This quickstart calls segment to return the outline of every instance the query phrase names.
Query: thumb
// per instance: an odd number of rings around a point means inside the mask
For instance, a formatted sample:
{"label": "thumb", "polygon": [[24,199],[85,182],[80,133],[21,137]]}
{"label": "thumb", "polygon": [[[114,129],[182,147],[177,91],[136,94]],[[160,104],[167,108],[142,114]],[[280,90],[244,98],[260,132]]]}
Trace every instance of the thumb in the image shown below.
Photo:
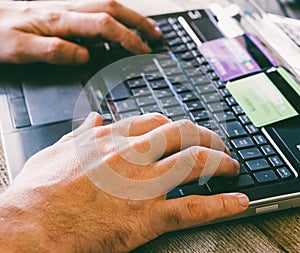
{"label": "thumb", "polygon": [[211,196],[189,196],[177,199],[163,200],[159,201],[153,213],[156,217],[151,220],[153,229],[159,234],[192,226],[197,225],[217,219],[236,215],[246,210],[249,204],[249,200],[246,195],[239,193],[225,193]]}
{"label": "thumb", "polygon": [[37,62],[40,61],[58,65],[77,65],[86,63],[89,59],[89,53],[87,49],[74,43],[65,40],[57,37],[47,37],[31,34],[19,34],[19,39],[27,42],[22,44],[22,48],[18,51],[20,52],[18,62],[21,63]]}

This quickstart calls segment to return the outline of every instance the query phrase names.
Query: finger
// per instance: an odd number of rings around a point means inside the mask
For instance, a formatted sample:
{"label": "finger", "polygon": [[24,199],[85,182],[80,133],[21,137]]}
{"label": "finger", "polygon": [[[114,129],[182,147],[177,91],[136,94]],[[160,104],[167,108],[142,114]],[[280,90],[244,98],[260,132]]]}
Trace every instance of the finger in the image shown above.
{"label": "finger", "polygon": [[139,136],[149,132],[158,127],[168,123],[173,122],[172,121],[161,114],[159,113],[148,113],[143,115],[129,118],[120,121],[112,125],[112,127],[118,131],[118,133],[119,133],[126,137],[135,136]]}
{"label": "finger", "polygon": [[86,63],[89,59],[89,54],[86,48],[82,47],[78,45],[64,40],[60,38],[54,37],[45,37],[37,35],[27,33],[23,33],[19,32],[17,35],[19,41],[23,41],[27,43],[21,43],[15,50],[15,56],[14,62],[19,63],[40,62],[38,61],[47,62],[52,64],[65,65],[74,65]]}
{"label": "finger", "polygon": [[[223,152],[198,146],[193,147],[189,148],[165,158],[153,164],[152,169],[149,173],[154,173],[155,177],[158,177],[164,174],[168,171],[174,170],[174,173],[170,174],[174,179],[174,188],[178,183],[178,177],[183,185],[184,184],[193,180],[201,177],[220,176],[237,176],[239,173],[239,169],[240,167],[238,161],[234,160],[227,154]],[[170,182],[172,179],[170,175]]]}
{"label": "finger", "polygon": [[217,150],[224,151],[229,154],[230,152],[221,139],[218,135],[206,128],[197,125],[188,120],[182,120],[163,125],[147,133],[136,140],[135,148],[138,152],[139,149],[144,150],[144,147],[147,146],[151,147],[151,152],[148,154],[152,156],[153,161],[160,157],[175,153],[186,148],[193,146],[202,146],[210,148]]}
{"label": "finger", "polygon": [[137,54],[144,53],[148,53],[152,50],[131,30],[116,20],[110,15],[106,13],[87,13],[69,12],[64,13],[57,13],[54,20],[53,15],[45,17],[46,24],[48,24],[48,28],[43,30],[43,35],[66,37],[74,36],[87,37],[95,37],[100,36],[105,38],[119,43],[125,48],[131,52]]}
{"label": "finger", "polygon": [[229,217],[240,213],[246,210],[249,204],[249,200],[246,195],[239,193],[231,193],[227,194],[221,194],[210,196],[192,196],[176,199],[158,201],[156,205],[152,210],[151,217],[152,226],[156,233],[159,234],[192,226],[197,225],[221,218]]}
{"label": "finger", "polygon": [[86,3],[80,3],[79,5],[72,7],[72,10],[84,12],[105,12],[109,14],[117,19],[124,24],[135,28],[145,36],[146,38],[155,40],[161,37],[161,32],[157,29],[155,21],[151,19],[147,18],[115,1],[111,1],[101,2],[98,1]]}
{"label": "finger", "polygon": [[71,132],[63,136],[57,143],[60,143],[65,142],[76,137],[91,129],[95,127],[102,126],[103,124],[103,120],[101,116],[97,113],[95,112],[91,112],[87,117],[85,120],[78,128]]}

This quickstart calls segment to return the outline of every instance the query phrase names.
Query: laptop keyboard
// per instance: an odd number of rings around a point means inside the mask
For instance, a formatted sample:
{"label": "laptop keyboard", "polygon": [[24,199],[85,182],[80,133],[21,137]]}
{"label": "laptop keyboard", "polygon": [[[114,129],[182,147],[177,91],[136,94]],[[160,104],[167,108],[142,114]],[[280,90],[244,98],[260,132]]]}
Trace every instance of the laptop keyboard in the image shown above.
{"label": "laptop keyboard", "polygon": [[239,176],[233,178],[213,177],[207,183],[200,185],[198,180],[183,186],[179,186],[168,193],[169,198],[178,197],[193,194],[208,194],[232,191],[293,179],[295,175],[289,168],[271,144],[265,137],[261,130],[255,127],[208,63],[198,50],[196,45],[181,25],[177,18],[158,18],[157,23],[163,33],[163,40],[159,43],[152,45],[153,53],[165,53],[161,56],[153,56],[152,64],[145,65],[140,73],[122,83],[116,87],[106,96],[104,104],[99,107],[99,111],[109,123],[120,119],[152,112],[160,112],[173,120],[188,119],[199,125],[211,129],[222,137],[231,151],[231,156],[239,160],[241,167]]}

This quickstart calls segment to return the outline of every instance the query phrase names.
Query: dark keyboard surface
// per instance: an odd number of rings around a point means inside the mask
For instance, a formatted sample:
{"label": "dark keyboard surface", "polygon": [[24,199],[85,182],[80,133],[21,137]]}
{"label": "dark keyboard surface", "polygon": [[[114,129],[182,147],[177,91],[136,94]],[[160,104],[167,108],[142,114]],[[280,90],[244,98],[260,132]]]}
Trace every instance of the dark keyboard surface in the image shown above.
{"label": "dark keyboard surface", "polygon": [[201,126],[207,127],[222,136],[230,149],[233,157],[239,160],[241,166],[240,175],[233,178],[213,177],[205,185],[199,185],[197,181],[175,188],[167,194],[169,198],[178,197],[193,194],[208,194],[240,190],[286,180],[294,179],[294,174],[285,163],[278,153],[264,135],[259,128],[255,127],[208,63],[198,50],[197,46],[176,17],[157,19],[157,23],[163,34],[163,40],[158,43],[151,44],[154,54],[158,53],[161,55],[154,55],[152,61],[143,66],[141,72],[123,82],[113,89],[105,98],[98,110],[108,122],[151,112],[160,112],[173,120],[188,119]]}

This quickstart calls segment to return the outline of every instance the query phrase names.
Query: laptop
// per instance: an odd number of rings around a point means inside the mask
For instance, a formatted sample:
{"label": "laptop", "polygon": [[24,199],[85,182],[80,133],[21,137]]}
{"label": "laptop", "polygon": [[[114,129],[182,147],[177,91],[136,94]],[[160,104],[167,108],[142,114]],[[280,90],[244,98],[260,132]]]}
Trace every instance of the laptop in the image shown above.
{"label": "laptop", "polygon": [[[16,66],[8,65],[1,66],[0,81],[1,134],[10,180],[17,176],[24,164],[33,154],[55,142],[62,136],[81,123],[90,111],[95,110],[101,114],[107,124],[125,118],[150,112],[160,112],[173,120],[188,119],[199,125],[210,128],[222,137],[232,152],[232,156],[240,161],[241,167],[240,175],[235,178],[214,177],[207,181],[196,180],[188,184],[176,187],[167,194],[167,198],[176,198],[193,194],[202,194],[206,195],[224,192],[240,191],[248,195],[251,202],[247,211],[240,215],[229,219],[255,215],[300,206],[300,115],[300,91],[299,84],[289,70],[280,64],[273,51],[262,45],[259,38],[246,31],[241,33],[242,28],[238,29],[237,36],[227,37],[228,31],[221,30],[219,24],[220,20],[211,9],[198,9],[153,16],[164,35],[160,42],[150,43],[154,54],[146,56],[133,56],[116,44],[105,41],[77,39],[79,43],[87,45],[91,52],[92,58],[88,65],[76,67],[59,67],[40,63]],[[112,65],[114,72],[110,72]]]}

